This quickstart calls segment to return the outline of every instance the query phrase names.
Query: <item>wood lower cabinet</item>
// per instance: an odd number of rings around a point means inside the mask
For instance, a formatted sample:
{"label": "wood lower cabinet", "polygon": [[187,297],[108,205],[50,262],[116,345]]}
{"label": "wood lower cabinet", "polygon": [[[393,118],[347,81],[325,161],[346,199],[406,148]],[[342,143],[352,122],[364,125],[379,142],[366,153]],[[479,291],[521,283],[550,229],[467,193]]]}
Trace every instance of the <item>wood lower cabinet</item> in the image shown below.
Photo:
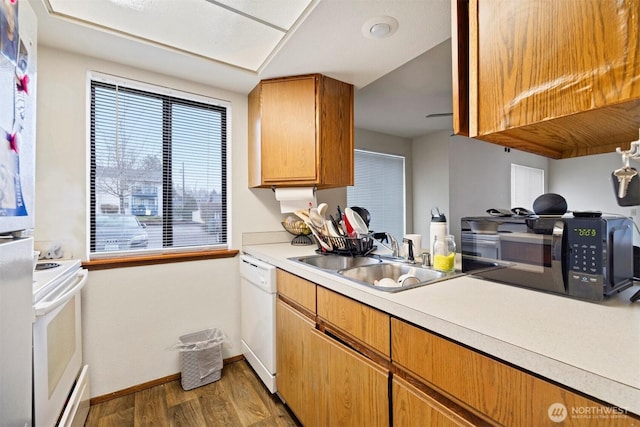
{"label": "wood lower cabinet", "polygon": [[361,355],[318,331],[314,331],[311,338],[312,370],[311,375],[315,377],[314,382],[317,386],[318,394],[313,396],[315,412],[315,422],[308,425],[323,426],[374,426],[389,427],[389,399],[388,388],[389,372]]}
{"label": "wood lower cabinet", "polygon": [[616,426],[640,426],[639,418],[575,392],[478,352],[342,295],[278,269],[278,298],[276,306],[276,339],[277,381],[279,394],[304,426],[506,426],[531,427],[560,425],[585,427]]}
{"label": "wood lower cabinet", "polygon": [[392,382],[393,427],[429,426],[450,427],[463,426],[467,427],[479,425],[464,418],[431,396],[415,387],[408,382],[399,377],[395,376]]}
{"label": "wood lower cabinet", "polygon": [[[424,384],[441,393],[488,422],[509,426],[530,426],[557,425],[550,417],[564,417],[563,426],[627,426],[640,425],[639,421],[616,411],[613,407],[607,406],[498,361],[402,321],[394,318],[392,322],[392,353],[394,366],[422,380]],[[585,410],[594,415],[585,417]],[[609,414],[607,417],[594,414]]]}
{"label": "wood lower cabinet", "polygon": [[[276,340],[277,382],[279,394],[304,426],[389,426],[389,315],[318,286],[294,275],[278,270],[278,298],[276,306]],[[362,348],[370,348],[375,360],[385,360],[380,354],[386,353],[387,366],[380,364],[356,350]],[[315,321],[316,305],[319,313],[332,323],[323,320]]]}
{"label": "wood lower cabinet", "polygon": [[276,271],[277,289],[279,295],[284,297],[295,304],[307,311],[309,316],[311,317],[315,316],[316,310],[316,285],[313,283],[279,269]]}
{"label": "wood lower cabinet", "polygon": [[354,137],[353,105],[354,99],[353,85],[318,74],[262,80],[253,90],[248,97],[249,121],[249,187],[294,186],[316,186],[320,188],[332,188],[353,185]]}
{"label": "wood lower cabinet", "polygon": [[380,355],[386,360],[390,360],[390,315],[327,289],[318,286],[317,293],[317,309],[318,321],[326,322],[323,326],[331,331],[344,336],[344,338],[351,341],[354,345],[362,344]]}
{"label": "wood lower cabinet", "polygon": [[311,358],[311,341],[315,323],[283,301],[278,299],[276,303],[276,376],[278,392],[285,402],[304,426],[315,425],[314,397],[319,395],[319,391],[314,389],[313,376],[313,362]]}

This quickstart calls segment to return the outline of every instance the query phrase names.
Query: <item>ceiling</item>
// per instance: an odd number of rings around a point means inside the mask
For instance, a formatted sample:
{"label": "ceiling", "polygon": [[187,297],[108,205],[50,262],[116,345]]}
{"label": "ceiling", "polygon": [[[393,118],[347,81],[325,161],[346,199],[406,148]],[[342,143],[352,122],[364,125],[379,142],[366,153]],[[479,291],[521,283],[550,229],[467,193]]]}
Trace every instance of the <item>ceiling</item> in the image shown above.
{"label": "ceiling", "polygon": [[[451,91],[450,0],[106,0],[29,0],[38,17],[38,43],[242,93],[248,93],[261,79],[318,72],[355,85],[355,127],[409,138],[451,128],[451,117],[425,118],[427,114],[451,112]],[[390,23],[391,34],[384,38],[373,38],[367,31],[376,22]]]}

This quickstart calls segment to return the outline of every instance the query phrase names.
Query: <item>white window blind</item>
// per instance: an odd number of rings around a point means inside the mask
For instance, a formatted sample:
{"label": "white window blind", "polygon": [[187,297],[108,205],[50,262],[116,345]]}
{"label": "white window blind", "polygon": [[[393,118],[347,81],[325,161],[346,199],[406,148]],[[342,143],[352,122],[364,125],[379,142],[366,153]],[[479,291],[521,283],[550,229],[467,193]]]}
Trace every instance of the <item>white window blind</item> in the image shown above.
{"label": "white window blind", "polygon": [[91,80],[90,136],[91,144],[90,185],[91,189],[90,210],[90,244],[92,257],[117,256],[142,252],[166,252],[227,247],[227,123],[228,105],[221,101],[196,99],[188,94],[174,93],[162,88],[141,90],[137,83],[115,82],[100,78]]}
{"label": "white window blind", "polygon": [[387,231],[397,239],[401,239],[405,233],[405,157],[360,150],[355,150],[354,186],[347,187],[347,201],[349,206],[358,206],[366,208],[371,214],[370,230],[377,232]]}

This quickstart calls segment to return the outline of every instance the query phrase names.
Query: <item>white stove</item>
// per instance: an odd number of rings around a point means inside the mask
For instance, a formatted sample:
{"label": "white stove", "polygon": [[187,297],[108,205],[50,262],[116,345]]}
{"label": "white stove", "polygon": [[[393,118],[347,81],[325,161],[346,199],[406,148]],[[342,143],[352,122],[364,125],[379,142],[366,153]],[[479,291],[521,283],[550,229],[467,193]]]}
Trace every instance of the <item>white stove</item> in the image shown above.
{"label": "white stove", "polygon": [[39,302],[53,290],[54,290],[63,282],[76,273],[81,266],[80,260],[76,259],[61,259],[59,260],[53,260],[39,261],[36,266],[33,276],[33,300],[34,304]]}
{"label": "white stove", "polygon": [[86,270],[82,269],[80,260],[66,259],[39,262],[33,274],[33,307],[35,319],[33,326],[33,405],[34,425],[45,426],[75,427],[84,425],[89,409],[90,392],[89,388],[88,367],[83,365],[82,346],[81,303],[81,291],[87,282],[88,274]]}

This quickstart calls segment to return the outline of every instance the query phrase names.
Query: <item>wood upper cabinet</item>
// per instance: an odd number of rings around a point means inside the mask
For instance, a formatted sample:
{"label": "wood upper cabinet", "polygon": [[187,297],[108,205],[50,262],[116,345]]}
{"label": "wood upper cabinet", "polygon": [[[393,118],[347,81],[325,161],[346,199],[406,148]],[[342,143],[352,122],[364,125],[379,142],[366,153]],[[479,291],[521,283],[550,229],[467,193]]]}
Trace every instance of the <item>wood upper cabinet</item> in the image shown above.
{"label": "wood upper cabinet", "polygon": [[628,149],[630,142],[637,139],[640,126],[640,0],[611,1],[587,0],[542,1],[538,0],[503,1],[499,0],[452,0],[453,35],[452,40],[453,56],[454,132],[487,141],[556,159],[611,152],[617,147]]}
{"label": "wood upper cabinet", "polygon": [[316,186],[321,189],[353,185],[354,141],[354,129],[353,112],[354,90],[352,85],[318,74],[262,80],[249,95],[249,187],[294,186]]}

